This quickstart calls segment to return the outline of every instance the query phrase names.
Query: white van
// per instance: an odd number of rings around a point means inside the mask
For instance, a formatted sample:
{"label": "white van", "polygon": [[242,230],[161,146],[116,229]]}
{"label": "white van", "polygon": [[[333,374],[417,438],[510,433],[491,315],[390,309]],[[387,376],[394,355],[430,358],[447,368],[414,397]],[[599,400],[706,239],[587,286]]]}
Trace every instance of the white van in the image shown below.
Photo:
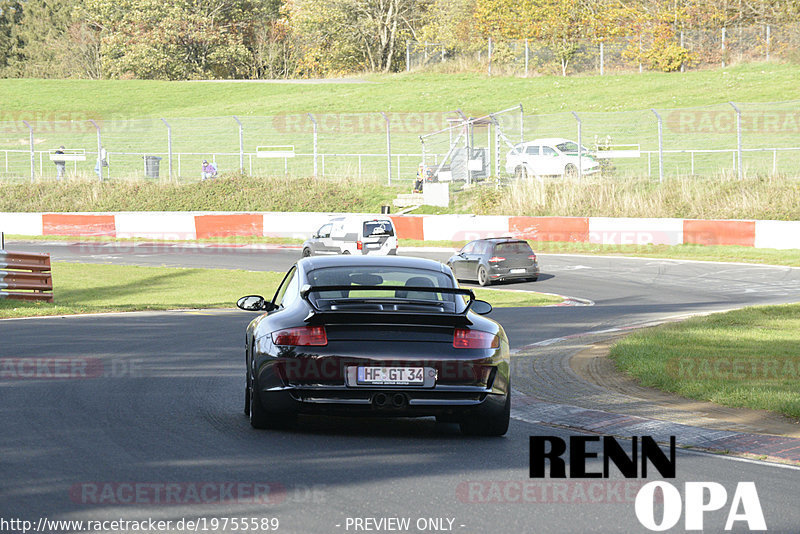
{"label": "white van", "polygon": [[303,244],[302,252],[303,258],[314,255],[337,254],[361,254],[396,255],[398,244],[393,224],[390,218],[381,216],[349,216],[334,218],[319,228],[315,234]]}

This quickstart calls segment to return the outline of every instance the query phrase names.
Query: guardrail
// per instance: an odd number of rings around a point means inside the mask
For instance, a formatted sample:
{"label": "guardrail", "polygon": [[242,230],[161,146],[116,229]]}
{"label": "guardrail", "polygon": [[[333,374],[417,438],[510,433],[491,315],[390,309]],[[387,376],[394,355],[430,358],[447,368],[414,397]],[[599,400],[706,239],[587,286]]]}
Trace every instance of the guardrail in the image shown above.
{"label": "guardrail", "polygon": [[[35,300],[53,302],[53,292],[50,258],[49,254],[20,253],[0,250],[0,299]],[[4,291],[7,289],[16,291]]]}

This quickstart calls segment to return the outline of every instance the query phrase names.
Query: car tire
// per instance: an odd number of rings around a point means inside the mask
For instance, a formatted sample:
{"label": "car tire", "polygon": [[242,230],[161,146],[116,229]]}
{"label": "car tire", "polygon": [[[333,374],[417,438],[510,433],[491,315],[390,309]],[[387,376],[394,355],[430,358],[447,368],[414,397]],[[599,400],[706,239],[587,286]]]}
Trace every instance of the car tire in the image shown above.
{"label": "car tire", "polygon": [[507,393],[504,405],[500,410],[478,415],[474,415],[460,422],[460,427],[462,434],[474,436],[502,436],[507,433],[510,421],[510,408],[511,402],[510,397],[510,393]]}
{"label": "car tire", "polygon": [[249,372],[246,372],[245,400],[244,405],[244,413],[247,417],[250,415],[250,381]]}
{"label": "car tire", "polygon": [[573,179],[578,178],[578,169],[574,164],[570,163],[565,166],[564,177],[568,179]]}
{"label": "car tire", "polygon": [[312,252],[310,248],[304,248],[302,252],[302,257],[310,257],[312,254]]}
{"label": "car tire", "polygon": [[479,266],[477,273],[477,281],[480,286],[488,286],[492,283],[488,274],[484,266]]}
{"label": "car tire", "polygon": [[266,411],[261,401],[260,396],[254,392],[259,390],[257,378],[252,377],[251,382],[252,386],[250,392],[249,398],[250,402],[249,417],[251,426],[256,429],[283,429],[290,428],[296,420],[296,414],[284,414]]}
{"label": "car tire", "polygon": [[344,250],[342,253],[342,255],[349,255],[351,254],[349,250]]}

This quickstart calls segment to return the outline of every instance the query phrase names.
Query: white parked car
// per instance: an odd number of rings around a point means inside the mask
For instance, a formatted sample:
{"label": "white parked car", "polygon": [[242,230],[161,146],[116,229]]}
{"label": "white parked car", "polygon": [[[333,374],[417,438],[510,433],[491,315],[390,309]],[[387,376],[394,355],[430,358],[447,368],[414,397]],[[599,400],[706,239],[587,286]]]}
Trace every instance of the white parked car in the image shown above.
{"label": "white parked car", "polygon": [[350,216],[333,218],[317,230],[313,236],[304,242],[302,249],[302,257],[316,255],[343,254],[364,255],[368,254],[381,255],[396,255],[398,246],[397,236],[391,219],[385,216],[363,216],[356,215]]}
{"label": "white parked car", "polygon": [[578,144],[573,141],[562,138],[542,138],[516,145],[506,156],[506,172],[520,178],[531,176],[560,175],[569,178],[579,176],[579,161],[580,161],[582,175],[590,175],[600,171],[600,164],[589,154],[589,150],[584,146],[579,160],[578,151]]}

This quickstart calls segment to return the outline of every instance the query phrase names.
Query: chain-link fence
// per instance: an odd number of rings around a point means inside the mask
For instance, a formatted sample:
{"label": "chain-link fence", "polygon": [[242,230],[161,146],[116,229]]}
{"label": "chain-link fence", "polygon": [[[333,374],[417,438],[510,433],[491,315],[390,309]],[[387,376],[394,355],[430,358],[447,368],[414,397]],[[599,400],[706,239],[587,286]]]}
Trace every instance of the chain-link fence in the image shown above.
{"label": "chain-link fence", "polygon": [[[520,40],[500,40],[489,38],[482,42],[467,44],[459,44],[459,48],[449,48],[443,43],[407,41],[406,46],[406,71],[457,61],[460,69],[471,67],[492,74],[527,76],[537,74],[555,74],[604,73],[637,70],[684,70],[706,66],[725,66],[734,63],[761,61],[788,57],[800,50],[800,24],[779,26],[760,25],[696,30],[677,30],[670,40],[659,39],[645,30],[632,36],[600,40],[583,40],[555,45],[549,42],[530,39]],[[685,60],[672,61],[657,52],[673,44],[686,50]]]}
{"label": "chain-link fence", "polygon": [[655,179],[673,175],[712,175],[725,172],[800,175],[800,101],[773,103],[726,103],[705,107],[617,112],[570,112],[524,115],[521,106],[479,118],[469,118],[458,112],[322,114],[121,120],[84,119],[66,121],[58,115],[0,122],[0,179],[55,180],[61,171],[66,179],[78,176],[109,180],[127,179],[200,180],[203,160],[211,161],[220,173],[236,171],[259,176],[304,176],[356,178],[389,184],[408,183],[415,179],[421,162],[428,167],[449,166],[453,179],[472,181],[494,176],[508,176],[507,159],[511,147],[520,142],[546,138],[565,138],[579,143],[602,158],[603,176],[649,176]]}

